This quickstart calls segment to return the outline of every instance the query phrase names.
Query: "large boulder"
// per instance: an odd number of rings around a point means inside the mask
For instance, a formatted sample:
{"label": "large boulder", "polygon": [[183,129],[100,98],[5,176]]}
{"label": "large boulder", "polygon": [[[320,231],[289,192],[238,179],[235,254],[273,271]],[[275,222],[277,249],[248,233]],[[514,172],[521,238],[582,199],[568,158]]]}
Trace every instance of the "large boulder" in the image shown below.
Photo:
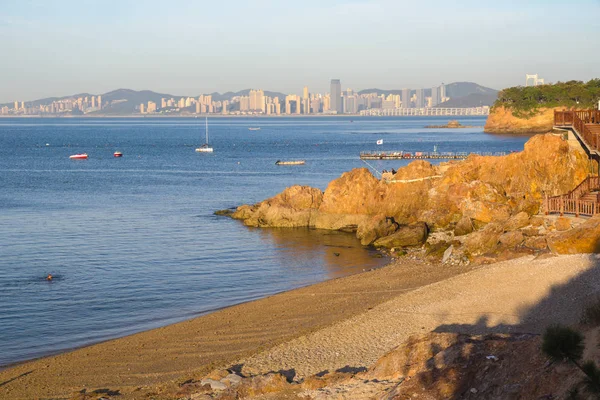
{"label": "large boulder", "polygon": [[514,247],[519,245],[523,243],[524,239],[524,236],[522,232],[518,231],[510,231],[501,235],[498,240],[500,244],[501,244],[507,247]]}
{"label": "large boulder", "polygon": [[472,233],[467,236],[464,241],[464,244],[468,252],[473,256],[481,255],[495,250],[498,246],[499,240],[503,232],[503,226],[497,223],[490,223],[480,230]]}
{"label": "large boulder", "polygon": [[253,206],[240,206],[232,215],[233,218],[243,220],[245,225],[259,227],[310,227],[313,216],[321,204],[323,199],[323,193],[318,189],[307,186],[302,186],[296,185],[285,189],[282,193]]}
{"label": "large boulder", "polygon": [[399,228],[399,226],[392,217],[387,217],[382,214],[378,214],[369,218],[365,222],[358,226],[356,234],[357,238],[360,240],[362,245],[369,245],[379,238],[391,235]]}
{"label": "large boulder", "polygon": [[383,356],[365,373],[364,377],[367,379],[388,380],[392,381],[413,376],[421,370],[426,369],[431,366],[432,359],[439,353],[446,349],[451,347],[458,342],[458,335],[450,333],[443,333],[441,334],[430,334],[422,336],[410,336],[407,341],[389,352]]}
{"label": "large boulder", "polygon": [[266,375],[260,375],[249,378],[243,379],[237,388],[237,393],[240,398],[254,397],[283,391],[290,386],[285,376],[279,373],[270,373]]}
{"label": "large boulder", "polygon": [[400,226],[396,232],[392,234],[376,240],[373,244],[376,247],[381,247],[390,248],[399,247],[418,246],[423,244],[426,242],[428,235],[428,226],[423,222],[418,222],[413,224]]}
{"label": "large boulder", "polygon": [[473,232],[473,224],[471,220],[472,219],[467,216],[463,216],[457,223],[455,226],[454,231],[454,235],[457,236],[461,236],[469,234]]}
{"label": "large boulder", "polygon": [[564,254],[589,253],[600,253],[600,216],[594,216],[582,224],[568,231],[558,232],[548,235],[547,240],[548,246],[553,253]]}
{"label": "large boulder", "polygon": [[514,231],[529,225],[530,223],[530,215],[526,212],[522,211],[513,216],[505,223],[504,228],[505,231]]}
{"label": "large boulder", "polygon": [[567,217],[563,216],[559,216],[556,220],[554,224],[555,229],[558,231],[566,231],[570,229],[571,229],[571,220]]}
{"label": "large boulder", "polygon": [[369,215],[361,214],[336,214],[324,213],[319,211],[311,212],[310,226],[318,229],[337,230],[347,232],[356,232],[359,226],[365,223],[370,217]]}

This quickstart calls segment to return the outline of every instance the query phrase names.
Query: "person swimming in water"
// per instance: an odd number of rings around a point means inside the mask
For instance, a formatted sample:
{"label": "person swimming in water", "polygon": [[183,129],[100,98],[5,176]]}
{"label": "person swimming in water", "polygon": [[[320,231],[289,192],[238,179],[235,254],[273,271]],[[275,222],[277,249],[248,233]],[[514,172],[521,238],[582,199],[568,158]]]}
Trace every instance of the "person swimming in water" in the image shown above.
{"label": "person swimming in water", "polygon": [[53,276],[50,274],[48,274],[48,276],[46,278],[47,281],[51,281],[53,280]]}

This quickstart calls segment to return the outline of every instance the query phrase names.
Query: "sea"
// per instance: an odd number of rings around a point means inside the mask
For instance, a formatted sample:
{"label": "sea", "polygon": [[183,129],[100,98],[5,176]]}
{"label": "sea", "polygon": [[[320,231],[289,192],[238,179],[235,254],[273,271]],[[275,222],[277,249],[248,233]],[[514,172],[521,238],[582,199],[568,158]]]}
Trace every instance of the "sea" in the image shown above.
{"label": "sea", "polygon": [[[401,167],[409,161],[360,161],[360,151],[408,151],[471,152],[520,152],[528,137],[483,134],[484,117],[458,117],[459,122],[474,128],[428,129],[424,126],[445,124],[449,117],[330,117],[228,118],[208,118],[209,140],[215,153],[194,152],[205,140],[205,118],[0,118],[0,344],[0,367],[185,320],[226,307],[299,287],[383,266],[388,261],[372,248],[362,247],[353,234],[306,229],[259,229],[245,227],[240,221],[214,215],[215,211],[261,201],[296,183],[325,189],[328,183],[353,168],[367,167],[373,171]],[[307,160],[303,166],[277,166],[276,160]],[[88,153],[88,160],[70,160],[70,154]],[[113,158],[114,151],[122,151],[123,158]]]}

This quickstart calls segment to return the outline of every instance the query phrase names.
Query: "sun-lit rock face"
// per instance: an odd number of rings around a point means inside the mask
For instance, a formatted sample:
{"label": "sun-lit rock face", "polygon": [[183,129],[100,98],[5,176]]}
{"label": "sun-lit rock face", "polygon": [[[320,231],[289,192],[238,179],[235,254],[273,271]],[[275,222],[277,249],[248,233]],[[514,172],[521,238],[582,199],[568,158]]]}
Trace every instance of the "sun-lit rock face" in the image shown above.
{"label": "sun-lit rock face", "polygon": [[357,232],[362,242],[371,243],[382,237],[393,234],[402,226],[424,221],[430,230],[451,229],[460,221],[470,221],[475,231],[490,223],[504,224],[521,213],[519,219],[524,220],[538,212],[545,194],[551,196],[569,192],[587,176],[589,163],[585,153],[571,147],[559,137],[551,135],[536,135],[525,144],[524,151],[498,157],[473,155],[465,160],[439,167],[422,160],[415,161],[397,171],[390,182],[378,179],[366,168],[354,169],[331,181],[324,193],[317,189],[306,186],[294,186],[273,197],[255,205],[239,207],[233,216],[250,226],[270,227],[312,227]]}
{"label": "sun-lit rock face", "polygon": [[548,108],[540,109],[535,115],[528,118],[520,118],[514,115],[511,110],[501,106],[492,108],[485,124],[484,131],[490,133],[508,133],[515,134],[538,133],[546,133],[552,131],[553,127],[555,110],[564,110],[566,107]]}

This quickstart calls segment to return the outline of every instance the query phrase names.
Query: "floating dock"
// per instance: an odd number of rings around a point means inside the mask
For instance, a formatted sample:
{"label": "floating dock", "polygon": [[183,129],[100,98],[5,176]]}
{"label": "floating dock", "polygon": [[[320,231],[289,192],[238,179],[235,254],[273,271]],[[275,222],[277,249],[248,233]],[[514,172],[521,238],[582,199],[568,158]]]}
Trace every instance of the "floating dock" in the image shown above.
{"label": "floating dock", "polygon": [[360,152],[360,159],[367,160],[388,160],[411,159],[447,159],[451,160],[460,159],[466,159],[469,155],[492,156],[503,156],[507,154],[506,152],[473,152],[469,153],[465,152],[413,152],[415,153],[400,151],[381,151],[377,152]]}

